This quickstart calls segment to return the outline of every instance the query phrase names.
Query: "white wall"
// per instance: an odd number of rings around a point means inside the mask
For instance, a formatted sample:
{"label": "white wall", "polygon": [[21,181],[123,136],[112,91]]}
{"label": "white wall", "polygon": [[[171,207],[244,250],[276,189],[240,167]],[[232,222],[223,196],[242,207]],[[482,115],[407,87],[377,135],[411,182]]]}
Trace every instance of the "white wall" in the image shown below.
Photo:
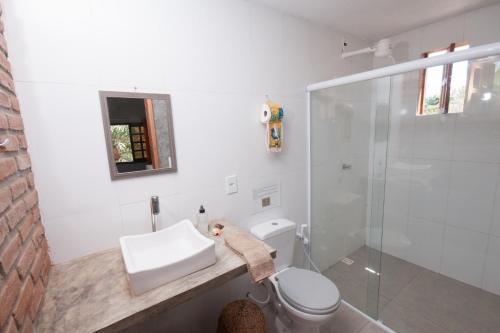
{"label": "white wall", "polygon": [[[166,226],[182,218],[193,217],[199,205],[203,203],[211,217],[224,216],[244,227],[270,217],[284,216],[301,223],[306,221],[306,163],[305,84],[367,69],[371,64],[365,59],[339,60],[342,34],[249,2],[236,0],[132,1],[4,0],[6,31],[13,70],[26,128],[43,216],[53,260],[59,262],[117,245],[118,236],[150,231],[148,200],[152,194],[161,197],[161,227]],[[171,94],[179,172],[173,174],[111,182],[109,175],[98,95],[99,90],[135,91]],[[264,128],[258,121],[258,111],[267,94],[285,107],[285,140],[283,153],[275,155],[267,153],[264,146]],[[268,180],[281,182],[282,190],[281,207],[262,214],[252,215],[252,188]],[[224,177],[235,173],[239,178],[239,194],[225,196]],[[348,35],[353,49],[365,45]]]}
{"label": "white wall", "polygon": [[[493,90],[493,98],[489,101],[481,101],[478,95],[469,100],[462,114],[415,116],[418,94],[419,72],[414,72],[394,77],[391,92],[391,116],[385,210],[383,251],[451,277],[500,295],[500,271],[498,263],[500,256],[500,151],[497,146],[500,141],[500,92]],[[500,40],[500,4],[475,11],[393,37],[397,61],[419,58],[420,53],[455,42],[468,41],[472,46]],[[500,58],[496,58],[498,71]],[[403,52],[405,46],[408,52]]]}
{"label": "white wall", "polygon": [[[447,47],[452,42],[459,42],[466,41],[472,46],[480,45],[500,41],[500,20],[498,19],[500,14],[500,4],[494,4],[431,24],[400,34],[393,36],[388,36],[391,40],[393,44],[393,55],[397,63],[399,63],[420,58],[422,53],[439,48]],[[374,67],[380,67],[390,65],[391,61],[384,58],[374,58]]]}

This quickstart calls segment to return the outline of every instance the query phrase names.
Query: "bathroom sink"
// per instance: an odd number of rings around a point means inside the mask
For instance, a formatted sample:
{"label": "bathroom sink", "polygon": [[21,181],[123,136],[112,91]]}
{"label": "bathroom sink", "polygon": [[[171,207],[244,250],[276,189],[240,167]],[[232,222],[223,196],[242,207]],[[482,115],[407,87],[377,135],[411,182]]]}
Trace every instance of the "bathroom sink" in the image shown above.
{"label": "bathroom sink", "polygon": [[130,285],[134,294],[138,295],[164,284],[214,264],[216,260],[214,241],[204,236],[192,225],[191,221],[186,219],[160,231],[146,234],[120,237],[120,243],[122,254]]}

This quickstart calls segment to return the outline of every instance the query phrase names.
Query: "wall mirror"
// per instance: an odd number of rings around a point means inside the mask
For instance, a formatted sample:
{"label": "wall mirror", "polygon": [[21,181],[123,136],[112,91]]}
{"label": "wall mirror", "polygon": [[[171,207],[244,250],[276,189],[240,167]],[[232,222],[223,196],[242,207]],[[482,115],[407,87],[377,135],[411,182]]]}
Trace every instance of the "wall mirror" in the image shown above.
{"label": "wall mirror", "polygon": [[112,180],[166,172],[175,172],[177,169],[170,96],[166,94],[155,94],[99,91],[104,125],[110,173]]}

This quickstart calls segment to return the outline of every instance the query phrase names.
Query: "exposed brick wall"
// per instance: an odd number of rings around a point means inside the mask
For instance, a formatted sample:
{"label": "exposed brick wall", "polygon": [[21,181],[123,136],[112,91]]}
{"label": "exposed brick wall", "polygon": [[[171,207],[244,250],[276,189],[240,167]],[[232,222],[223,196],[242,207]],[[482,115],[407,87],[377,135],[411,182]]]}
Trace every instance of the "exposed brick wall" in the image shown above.
{"label": "exposed brick wall", "polygon": [[23,123],[11,73],[8,58],[7,45],[4,38],[0,7],[0,142],[7,138],[10,142],[4,147],[0,148],[0,332],[31,332],[42,302],[49,275],[50,261],[47,244],[38,206],[38,198],[31,169],[31,161],[28,153]]}

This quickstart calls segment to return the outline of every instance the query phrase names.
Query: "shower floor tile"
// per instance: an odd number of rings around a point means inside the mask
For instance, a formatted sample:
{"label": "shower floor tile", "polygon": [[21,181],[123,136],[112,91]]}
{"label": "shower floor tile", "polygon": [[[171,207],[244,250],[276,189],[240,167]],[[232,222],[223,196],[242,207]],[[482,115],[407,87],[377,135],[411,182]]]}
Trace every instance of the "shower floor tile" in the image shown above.
{"label": "shower floor tile", "polygon": [[[387,327],[382,327],[375,323],[346,304],[342,303],[339,308],[330,321],[321,326],[320,333],[391,333]],[[268,333],[279,333],[279,332],[275,325],[276,313],[272,306],[267,306],[263,309],[266,319],[266,329]]]}
{"label": "shower floor tile", "polygon": [[[499,331],[500,323],[500,297],[472,286],[468,285],[387,254],[382,254],[382,272],[380,284],[379,310],[380,318],[387,326],[400,333],[412,333],[457,332],[482,333]],[[344,300],[361,310],[366,312],[367,302],[367,283],[369,274],[365,269],[368,265],[369,248],[363,247],[348,256],[355,261],[351,266],[339,262],[322,273],[334,281],[340,290]]]}
{"label": "shower floor tile", "polygon": [[342,304],[333,317],[331,321],[321,327],[321,333],[389,333],[388,329],[378,326],[357,311],[354,310],[350,307],[344,304]]}

